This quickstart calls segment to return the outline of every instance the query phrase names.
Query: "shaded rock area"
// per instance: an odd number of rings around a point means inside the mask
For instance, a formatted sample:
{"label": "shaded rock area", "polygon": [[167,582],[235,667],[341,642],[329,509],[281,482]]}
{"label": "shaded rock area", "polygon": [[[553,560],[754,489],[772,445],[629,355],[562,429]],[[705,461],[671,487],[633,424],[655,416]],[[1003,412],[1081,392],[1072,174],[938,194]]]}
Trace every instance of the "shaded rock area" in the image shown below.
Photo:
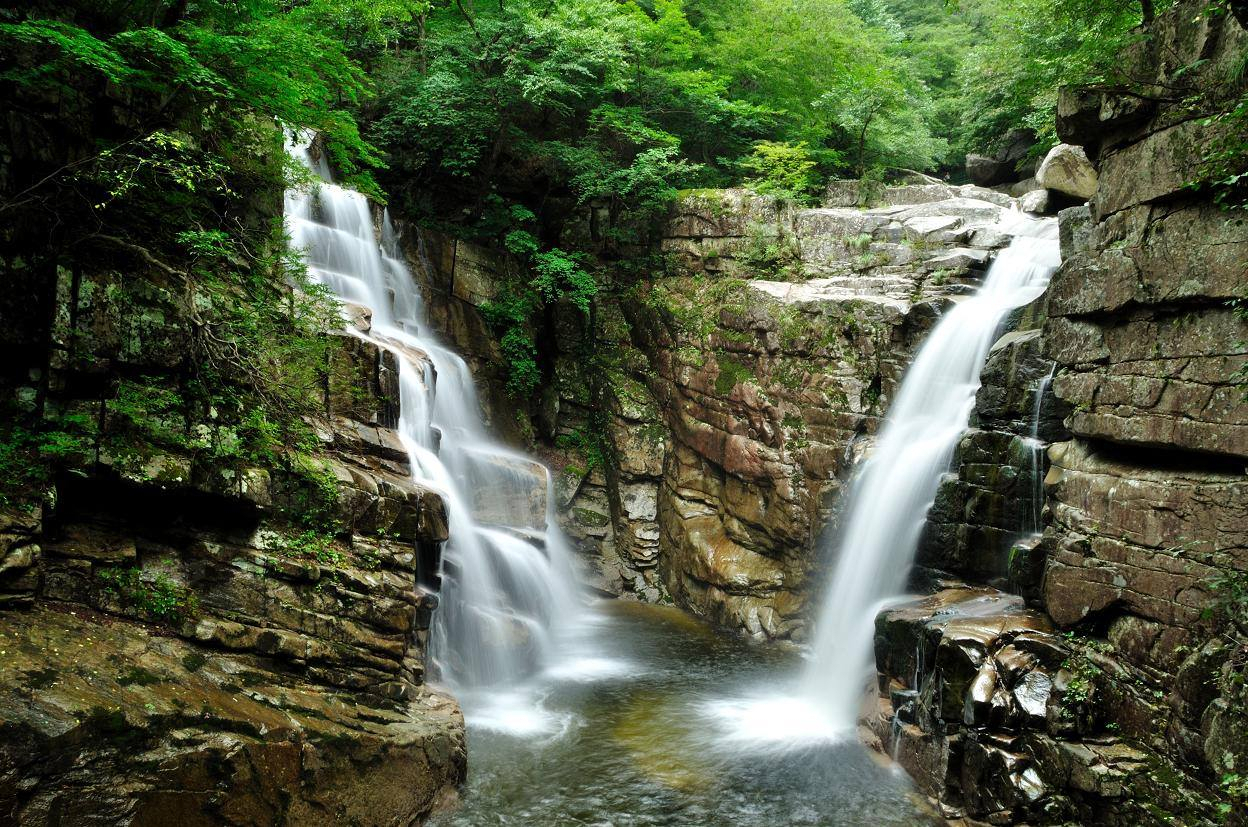
{"label": "shaded rock area", "polygon": [[[7,824],[417,824],[452,793],[465,774],[464,725],[454,701],[425,687],[425,652],[435,595],[439,547],[449,536],[445,506],[439,494],[412,481],[405,451],[396,432],[398,377],[394,353],[344,333],[334,334],[322,382],[309,389],[319,413],[309,423],[317,443],[305,450],[313,472],[282,464],[220,459],[202,446],[231,445],[232,425],[211,420],[195,426],[194,440],[176,438],[186,423],[172,414],[163,431],[137,436],[133,393],[156,397],[179,385],[191,325],[181,304],[156,281],[103,270],[59,274],[47,365],[45,412],[92,423],[88,448],[69,455],[41,496],[0,510],[0,820]],[[41,371],[32,369],[1,389],[17,405],[36,398]],[[353,330],[369,331],[367,312],[347,308]],[[309,514],[329,529],[309,530]]]}
{"label": "shaded rock area", "polygon": [[965,163],[966,174],[974,185],[985,187],[1012,185],[1018,186],[1022,182],[1020,191],[1012,193],[1020,195],[1027,190],[1027,182],[1036,174],[1036,161],[1029,156],[1036,142],[1036,136],[1031,129],[1013,129],[1002,139],[996,151],[990,154],[968,152]]}

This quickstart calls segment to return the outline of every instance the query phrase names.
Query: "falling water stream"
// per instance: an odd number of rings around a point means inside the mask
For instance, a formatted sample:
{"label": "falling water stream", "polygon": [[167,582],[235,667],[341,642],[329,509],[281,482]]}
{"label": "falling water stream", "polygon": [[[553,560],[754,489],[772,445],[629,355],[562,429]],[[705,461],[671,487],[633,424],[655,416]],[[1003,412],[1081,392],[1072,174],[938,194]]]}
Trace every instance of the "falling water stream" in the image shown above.
{"label": "falling water stream", "polygon": [[1027,505],[1026,520],[1023,530],[1028,536],[1035,537],[1043,531],[1042,516],[1044,501],[1044,453],[1046,444],[1040,435],[1041,422],[1044,400],[1056,370],[1055,361],[1049,371],[1037,384],[1034,398],[1030,434],[1023,439],[1029,452],[1031,489],[1031,497]]}
{"label": "falling water stream", "polygon": [[440,601],[433,623],[429,654],[438,674],[462,703],[468,724],[470,774],[461,807],[437,820],[446,827],[485,825],[696,825],[736,827],[770,824],[827,826],[937,823],[903,774],[844,734],[854,726],[871,659],[871,630],[877,605],[900,591],[927,509],[972,407],[980,368],[1002,316],[1039,295],[1058,260],[1052,222],[1021,223],[977,294],[958,303],[938,324],[905,378],[872,454],[854,482],[838,544],[840,553],[802,685],[781,699],[725,700],[749,685],[775,687],[778,675],[798,671],[795,655],[747,646],[673,610],[624,603],[589,605],[575,582],[571,554],[553,519],[549,474],[540,464],[495,442],[487,431],[467,364],[429,331],[418,287],[404,263],[388,215],[377,230],[366,198],[332,183],[328,168],[305,141],[292,141],[287,149],[323,180],[316,188],[288,191],[284,208],[293,246],[303,251],[310,275],[341,300],[347,320],[368,314],[371,323],[346,329],[394,355],[399,371],[400,407],[397,425],[416,480],[440,492],[446,503],[451,533],[442,554]]}
{"label": "falling water stream", "polygon": [[1060,260],[1055,219],[1030,219],[1014,212],[1001,226],[1014,240],[995,259],[981,287],[946,313],[927,337],[905,375],[872,450],[851,482],[839,528],[833,539],[834,565],[818,616],[811,656],[797,686],[787,695],[776,695],[774,689],[760,695],[719,701],[709,709],[734,736],[749,741],[797,741],[845,737],[855,731],[868,685],[874,675],[872,647],[875,619],[879,609],[902,593],[925,520],[961,433],[965,432],[980,383],[980,372],[1005,315],[1041,296]]}
{"label": "falling water stream", "polygon": [[364,333],[349,325],[347,330],[393,354],[398,365],[400,400],[397,430],[409,455],[413,478],[443,495],[451,532],[442,554],[438,608],[431,629],[430,657],[442,680],[458,694],[469,714],[519,723],[532,718],[532,700],[525,692],[527,679],[545,669],[568,668],[583,652],[561,639],[568,631],[584,628],[585,600],[578,592],[566,543],[549,516],[549,474],[542,465],[493,441],[486,429],[468,365],[428,331],[419,290],[398,251],[394,228],[385,214],[378,239],[366,197],[332,183],[329,168],[304,139],[290,142],[287,150],[323,180],[317,187],[287,191],[284,214],[292,245],[303,252],[309,275],[339,298],[349,312],[352,305],[366,309],[372,322]]}

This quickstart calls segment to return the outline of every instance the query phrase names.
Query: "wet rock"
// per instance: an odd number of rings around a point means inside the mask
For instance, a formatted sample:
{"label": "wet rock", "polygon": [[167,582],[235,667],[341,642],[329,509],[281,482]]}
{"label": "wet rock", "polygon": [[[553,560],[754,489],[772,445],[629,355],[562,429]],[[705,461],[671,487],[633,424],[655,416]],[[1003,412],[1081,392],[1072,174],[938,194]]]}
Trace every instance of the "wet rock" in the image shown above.
{"label": "wet rock", "polygon": [[1013,692],[1019,708],[1027,717],[1026,725],[1037,728],[1042,727],[1046,720],[1046,712],[1053,687],[1053,682],[1049,675],[1042,671],[1037,670],[1027,672],[1016,683]]}

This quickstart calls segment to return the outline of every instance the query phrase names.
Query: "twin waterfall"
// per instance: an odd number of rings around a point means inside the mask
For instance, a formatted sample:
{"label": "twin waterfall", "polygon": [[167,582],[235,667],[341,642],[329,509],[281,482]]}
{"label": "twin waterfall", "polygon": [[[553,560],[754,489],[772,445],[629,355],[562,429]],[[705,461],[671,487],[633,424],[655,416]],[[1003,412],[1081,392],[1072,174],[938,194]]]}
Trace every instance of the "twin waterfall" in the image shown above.
{"label": "twin waterfall", "polygon": [[328,288],[349,309],[354,305],[372,313],[367,332],[348,331],[393,354],[399,367],[400,409],[397,428],[410,459],[413,478],[441,493],[448,512],[450,535],[442,553],[440,599],[432,627],[430,657],[444,681],[464,695],[480,688],[507,687],[549,665],[555,657],[554,630],[578,625],[582,606],[566,545],[554,522],[550,475],[543,466],[492,441],[485,427],[468,366],[429,332],[418,286],[403,262],[388,215],[383,219],[379,244],[366,197],[333,184],[325,161],[313,153],[305,139],[288,142],[287,150],[323,181],[313,189],[287,191],[284,216],[293,247],[303,252],[310,277]]}
{"label": "twin waterfall", "polygon": [[[449,512],[450,534],[442,555],[440,602],[434,621],[430,655],[443,680],[464,696],[482,688],[511,689],[530,675],[553,667],[558,637],[586,625],[587,614],[576,588],[569,552],[555,522],[548,472],[539,464],[492,441],[484,425],[468,366],[428,331],[418,287],[402,261],[388,216],[383,220],[379,244],[366,198],[332,183],[327,165],[302,142],[292,142],[287,149],[324,181],[310,191],[292,190],[286,195],[286,219],[293,246],[304,252],[309,273],[344,303],[372,313],[366,332],[350,331],[394,355],[399,366],[400,408],[398,431],[409,454],[414,479],[441,492]],[[974,406],[980,372],[1005,314],[1039,297],[1059,262],[1055,220],[1029,220],[1015,213],[1005,228],[1015,239],[997,257],[980,289],[947,312],[929,335],[900,386],[872,452],[852,482],[835,541],[833,577],[818,619],[812,655],[796,692],[782,699],[712,704],[737,739],[785,740],[844,735],[854,729],[871,668],[874,618],[882,603],[902,592],[927,513]]]}
{"label": "twin waterfall", "polygon": [[851,484],[836,539],[833,577],[818,617],[812,657],[802,681],[801,694],[822,710],[834,732],[854,729],[868,673],[872,673],[874,620],[881,603],[902,593],[924,523],[959,438],[966,429],[980,383],[980,373],[1006,313],[1039,298],[1060,261],[1056,221],[1011,216],[1006,230],[1014,235],[1012,243],[997,256],[979,290],[943,315],[906,373],[869,457]]}

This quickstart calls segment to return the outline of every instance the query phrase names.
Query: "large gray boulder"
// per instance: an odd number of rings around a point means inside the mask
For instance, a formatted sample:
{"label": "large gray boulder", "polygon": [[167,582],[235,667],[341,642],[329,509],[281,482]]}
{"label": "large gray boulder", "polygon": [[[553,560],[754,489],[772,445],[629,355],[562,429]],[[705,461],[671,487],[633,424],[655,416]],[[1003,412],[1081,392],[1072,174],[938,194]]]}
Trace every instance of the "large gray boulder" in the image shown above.
{"label": "large gray boulder", "polygon": [[1010,131],[1002,140],[998,149],[990,155],[971,153],[966,156],[966,171],[971,181],[978,186],[987,187],[1005,184],[1030,176],[1034,173],[1034,161],[1029,163],[1025,161],[1036,140],[1034,132],[1027,129],[1016,129]]}
{"label": "large gray boulder", "polygon": [[988,187],[1012,181],[1016,178],[1013,162],[975,153],[967,153],[965,164],[968,177],[977,186]]}
{"label": "large gray boulder", "polygon": [[1038,182],[1042,187],[1086,201],[1095,194],[1097,185],[1097,174],[1082,147],[1069,144],[1059,144],[1049,151],[1039,167],[1036,177]]}

